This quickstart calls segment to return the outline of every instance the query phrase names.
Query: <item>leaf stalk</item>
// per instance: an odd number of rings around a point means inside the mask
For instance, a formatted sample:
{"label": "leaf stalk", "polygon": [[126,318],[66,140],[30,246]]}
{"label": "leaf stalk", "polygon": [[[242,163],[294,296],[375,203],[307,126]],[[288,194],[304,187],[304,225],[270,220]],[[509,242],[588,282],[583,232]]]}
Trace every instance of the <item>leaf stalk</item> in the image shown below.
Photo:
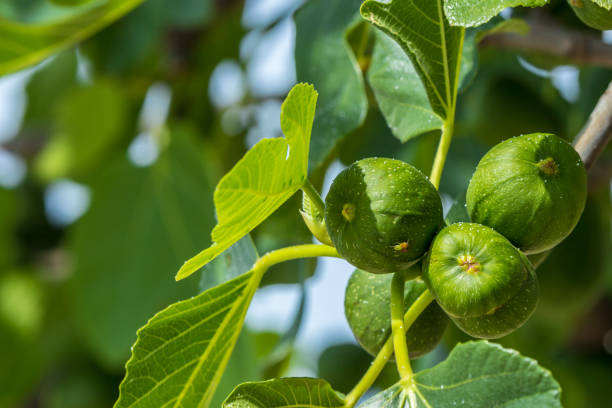
{"label": "leaf stalk", "polygon": [[439,189],[443,170],[448,152],[450,147],[454,130],[454,109],[453,114],[446,120],[442,128],[442,134],[436,153],[430,177],[430,180],[436,189]]}

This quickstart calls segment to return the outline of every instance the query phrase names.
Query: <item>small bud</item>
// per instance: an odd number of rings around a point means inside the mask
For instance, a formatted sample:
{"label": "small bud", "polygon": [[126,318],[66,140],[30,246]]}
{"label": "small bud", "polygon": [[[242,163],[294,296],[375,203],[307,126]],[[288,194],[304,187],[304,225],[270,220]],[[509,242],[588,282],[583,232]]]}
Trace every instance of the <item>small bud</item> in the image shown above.
{"label": "small bud", "polygon": [[306,193],[303,193],[302,209],[300,213],[306,225],[316,239],[317,238],[321,243],[331,246],[334,246],[329,236],[324,220],[324,216],[317,210]]}

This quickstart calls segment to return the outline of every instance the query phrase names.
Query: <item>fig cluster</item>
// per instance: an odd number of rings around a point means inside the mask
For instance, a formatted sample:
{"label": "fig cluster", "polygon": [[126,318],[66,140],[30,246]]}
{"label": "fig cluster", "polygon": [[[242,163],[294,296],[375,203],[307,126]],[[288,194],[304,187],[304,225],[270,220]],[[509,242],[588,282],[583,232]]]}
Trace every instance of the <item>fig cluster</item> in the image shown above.
{"label": "fig cluster", "polygon": [[345,314],[356,339],[371,355],[378,352],[390,334],[390,297],[391,273],[401,273],[408,278],[405,288],[406,310],[427,288],[437,301],[427,307],[406,333],[410,354],[414,357],[427,353],[440,341],[449,320],[469,335],[480,338],[496,338],[504,336],[519,328],[532,314],[538,302],[539,289],[537,277],[527,255],[540,254],[556,246],[572,232],[582,214],[586,199],[586,170],[578,154],[566,141],[552,134],[536,133],[513,138],[497,144],[480,161],[469,184],[466,196],[466,206],[471,222],[444,225],[441,199],[436,189],[420,171],[403,161],[381,158],[369,158],[355,162],[336,177],[325,200],[324,223],[328,238],[341,256],[357,268],[349,280],[345,295]]}

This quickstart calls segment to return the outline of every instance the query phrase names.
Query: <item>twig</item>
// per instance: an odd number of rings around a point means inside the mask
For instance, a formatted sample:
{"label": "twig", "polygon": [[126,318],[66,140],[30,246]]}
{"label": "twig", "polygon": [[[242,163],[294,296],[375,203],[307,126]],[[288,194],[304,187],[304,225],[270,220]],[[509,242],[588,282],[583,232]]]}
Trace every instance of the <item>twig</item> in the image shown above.
{"label": "twig", "polygon": [[587,169],[591,168],[612,137],[612,81],[606,90],[600,98],[591,115],[585,127],[574,143],[574,147],[584,162]]}
{"label": "twig", "polygon": [[530,29],[527,35],[511,33],[494,34],[486,37],[480,42],[479,47],[540,54],[558,58],[579,65],[586,65],[612,68],[612,45],[604,43],[599,36],[581,31],[568,29],[560,25],[553,20],[542,16],[530,17],[526,19]]}

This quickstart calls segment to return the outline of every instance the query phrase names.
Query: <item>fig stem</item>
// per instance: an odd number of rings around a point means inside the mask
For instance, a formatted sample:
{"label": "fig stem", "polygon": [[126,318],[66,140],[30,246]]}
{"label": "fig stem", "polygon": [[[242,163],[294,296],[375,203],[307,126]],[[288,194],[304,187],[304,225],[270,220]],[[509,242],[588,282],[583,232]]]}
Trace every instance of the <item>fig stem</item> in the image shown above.
{"label": "fig stem", "polygon": [[252,270],[259,273],[265,272],[266,270],[275,265],[287,261],[297,259],[323,256],[340,258],[340,256],[334,247],[331,247],[327,245],[313,244],[306,244],[302,245],[299,245],[287,247],[269,252],[258,259],[255,263]]}
{"label": "fig stem", "polygon": [[317,210],[322,216],[325,211],[325,204],[320,195],[308,178],[307,178],[301,188],[304,193],[309,197],[311,201],[315,206]]}
{"label": "fig stem", "polygon": [[430,180],[436,189],[439,189],[440,183],[445,162],[451,143],[454,130],[454,109],[453,114],[448,117],[442,128],[442,134],[439,142],[431,172]]}
{"label": "fig stem", "polygon": [[[388,362],[392,354],[394,349],[392,336],[389,336],[367,371],[361,379],[351,391],[345,396],[345,408],[353,408],[362,396],[374,383]],[[418,317],[434,299],[433,296],[429,290],[425,290],[410,307],[408,311],[404,314],[404,330],[408,330]]]}
{"label": "fig stem", "polygon": [[407,380],[412,378],[413,374],[410,361],[404,326],[404,297],[405,277],[402,272],[396,272],[393,276],[391,287],[391,325],[395,358],[399,374],[402,380]]}

